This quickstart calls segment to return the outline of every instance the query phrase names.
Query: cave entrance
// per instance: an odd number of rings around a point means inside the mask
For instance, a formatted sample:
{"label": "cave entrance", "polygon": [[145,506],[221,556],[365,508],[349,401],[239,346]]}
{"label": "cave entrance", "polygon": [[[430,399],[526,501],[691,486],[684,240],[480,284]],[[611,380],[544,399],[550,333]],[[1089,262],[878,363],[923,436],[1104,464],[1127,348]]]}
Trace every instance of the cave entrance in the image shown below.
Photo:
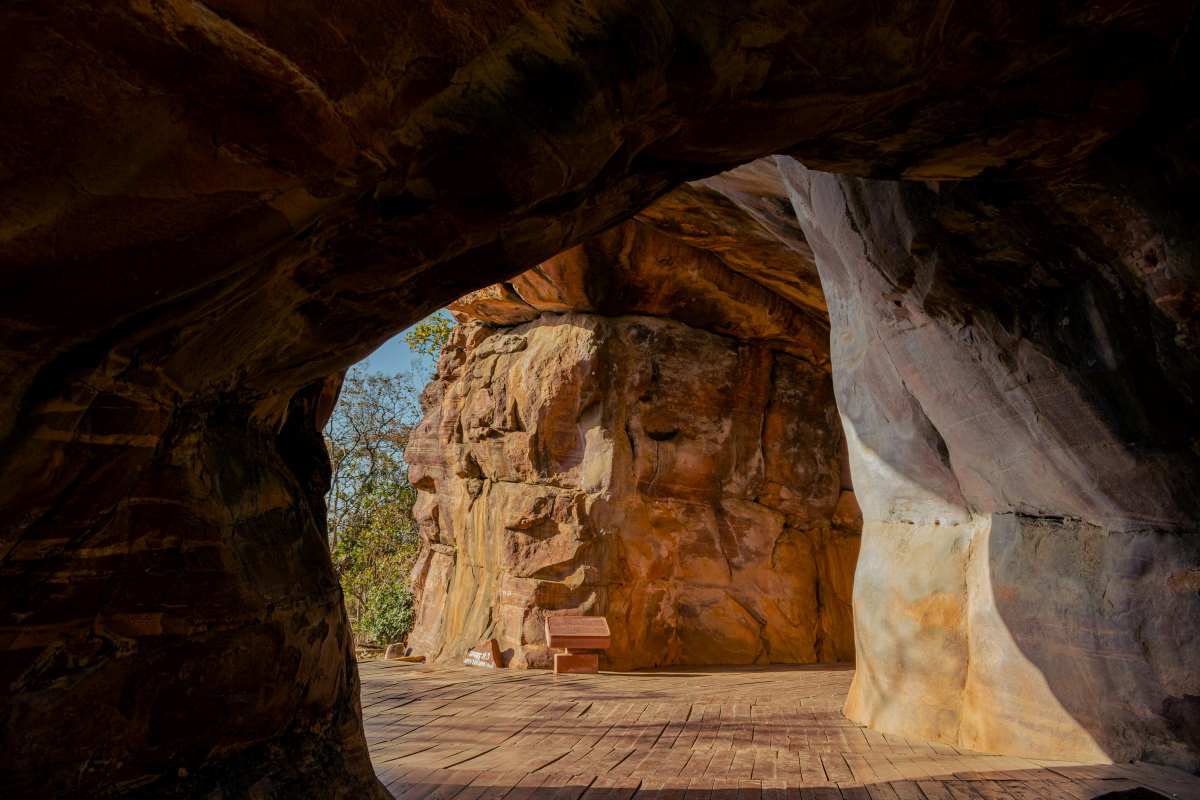
{"label": "cave entrance", "polygon": [[[1088,762],[1151,757],[1189,764],[1193,753],[1180,744],[1180,704],[1153,664],[1179,662],[1168,634],[1145,639],[1139,631],[1194,614],[1180,570],[1151,585],[1138,564],[1165,570],[1196,563],[1194,542],[1170,527],[1192,519],[1175,505],[1195,460],[1159,429],[1096,398],[1122,398],[1137,410],[1149,385],[1183,408],[1176,381],[1153,367],[1138,372],[1139,387],[1118,367],[1149,346],[1166,346],[1152,328],[1121,331],[1120,309],[1143,290],[1085,262],[1097,228],[1081,223],[1064,236],[1025,237],[1024,230],[1050,230],[1079,197],[980,181],[951,186],[855,179],[810,171],[791,159],[776,157],[682,187],[636,217],[503,283],[463,296],[452,306],[462,322],[448,342],[408,455],[423,546],[413,578],[420,609],[408,651],[451,665],[483,638],[495,638],[512,668],[549,666],[541,625],[547,614],[604,614],[615,632],[606,667],[624,674],[707,676],[718,665],[794,665],[853,658],[858,664],[839,719],[917,740],[1015,756]],[[1130,737],[1124,709],[1096,705],[1092,688],[1109,682],[1114,659],[1132,665],[1144,707],[1164,709]],[[1116,628],[1106,604],[1124,597]]]}
{"label": "cave entrance", "polygon": [[438,354],[454,322],[444,309],[396,335],[341,376],[337,402],[321,430],[330,464],[329,488],[325,497],[327,541],[354,637],[356,656],[361,659],[381,657],[402,647],[412,628],[415,608],[409,580],[420,549],[420,538],[412,510],[418,494],[409,482],[404,452],[421,417],[420,393],[433,376]]}
{"label": "cave entrance", "polygon": [[[411,578],[417,616],[403,652],[427,659],[426,666],[381,659],[360,663],[364,725],[378,777],[396,796],[576,796],[639,791],[740,788],[733,776],[778,779],[778,787],[851,778],[843,756],[866,743],[867,734],[842,716],[855,653],[851,598],[862,520],[850,481],[847,448],[834,398],[829,349],[829,320],[813,258],[770,161],[679,188],[634,218],[511,279],[463,296],[448,307],[456,319],[423,397],[422,419],[408,437],[405,453],[421,547]],[[605,615],[614,638],[597,675],[563,680],[536,670],[553,664],[543,631],[547,615]],[[497,641],[505,671],[462,666],[465,654],[488,638]],[[833,742],[822,756],[808,741]]]}
{"label": "cave entrance", "polygon": [[504,283],[471,293],[449,306],[457,319],[424,400],[424,417],[406,446],[422,548],[411,580],[418,613],[405,653],[456,664],[479,642],[494,638],[510,668],[550,667],[553,653],[544,640],[543,619],[558,614],[605,615],[614,634],[604,667],[619,670],[674,666],[852,663],[854,652],[851,594],[861,526],[830,377],[829,323],[813,259],[770,161],[678,189],[633,219]]}

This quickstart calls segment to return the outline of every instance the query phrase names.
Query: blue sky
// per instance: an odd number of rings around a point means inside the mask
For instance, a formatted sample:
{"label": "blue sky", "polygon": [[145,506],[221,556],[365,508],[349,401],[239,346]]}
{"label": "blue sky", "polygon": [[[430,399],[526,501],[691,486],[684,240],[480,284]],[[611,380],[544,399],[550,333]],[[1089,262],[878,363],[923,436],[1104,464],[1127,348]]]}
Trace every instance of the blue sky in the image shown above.
{"label": "blue sky", "polygon": [[433,361],[414,352],[409,348],[404,340],[404,331],[391,338],[364,360],[359,362],[359,366],[371,372],[382,372],[387,373],[406,372],[418,378],[418,387],[429,380],[433,373]]}

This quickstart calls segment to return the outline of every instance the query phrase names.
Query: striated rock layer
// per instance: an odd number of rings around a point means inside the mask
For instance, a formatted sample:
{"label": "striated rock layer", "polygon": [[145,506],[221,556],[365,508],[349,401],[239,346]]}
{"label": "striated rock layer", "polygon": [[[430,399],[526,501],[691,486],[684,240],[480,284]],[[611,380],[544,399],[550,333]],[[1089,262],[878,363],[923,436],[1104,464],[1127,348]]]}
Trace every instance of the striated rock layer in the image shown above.
{"label": "striated rock layer", "polygon": [[[426,414],[407,451],[424,545],[415,574],[420,606],[409,649],[436,659],[456,661],[478,640],[495,636],[512,667],[550,666],[542,625],[547,614],[606,615],[614,636],[606,663],[620,669],[677,664],[803,663],[852,659],[850,591],[858,546],[857,505],[845,485],[841,438],[819,320],[728,267],[716,256],[681,243],[639,223],[629,223],[510,281],[478,292],[451,306],[466,324],[455,330],[424,398]],[[811,262],[793,258],[793,265],[811,273]]]}

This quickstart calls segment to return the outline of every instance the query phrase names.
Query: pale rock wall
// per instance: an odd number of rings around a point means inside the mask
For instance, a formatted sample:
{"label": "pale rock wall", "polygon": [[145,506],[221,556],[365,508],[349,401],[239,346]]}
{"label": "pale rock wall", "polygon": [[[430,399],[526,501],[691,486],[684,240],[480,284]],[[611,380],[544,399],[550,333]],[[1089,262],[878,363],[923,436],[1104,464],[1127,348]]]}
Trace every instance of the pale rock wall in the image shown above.
{"label": "pale rock wall", "polygon": [[[1176,276],[1187,276],[1189,239],[1172,240],[1173,255],[1136,196],[1100,192],[1086,185],[1053,196],[1024,187],[905,184],[844,178],[807,171],[791,159],[776,159],[817,262],[829,309],[834,382],[849,449],[854,488],[866,520],[854,591],[857,670],[845,711],[850,718],[886,732],[942,741],[979,750],[1064,759],[1144,759],[1200,768],[1200,591],[1199,484],[1187,319],[1173,312],[1181,277],[1156,279],[1151,267],[1169,258]],[[1120,207],[1125,229],[1112,227],[1108,209]]]}
{"label": "pale rock wall", "polygon": [[1157,533],[1117,533],[1082,522],[999,514],[977,516],[967,523],[944,525],[867,521],[853,590],[858,666],[845,714],[882,731],[952,743],[980,751],[1077,760],[1146,758],[1184,765],[1194,764],[1195,699],[1189,690],[1195,683],[1194,587],[1186,583],[1187,567],[1200,559],[1200,544],[1195,536]]}

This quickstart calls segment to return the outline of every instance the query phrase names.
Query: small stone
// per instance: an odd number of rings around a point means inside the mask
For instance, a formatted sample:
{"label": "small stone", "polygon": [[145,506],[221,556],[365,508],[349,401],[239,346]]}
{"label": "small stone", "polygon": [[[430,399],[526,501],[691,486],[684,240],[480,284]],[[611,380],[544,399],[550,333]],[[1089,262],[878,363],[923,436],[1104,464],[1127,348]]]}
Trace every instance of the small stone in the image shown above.
{"label": "small stone", "polygon": [[394,660],[412,663],[423,663],[426,657],[422,655],[405,655],[404,652],[406,646],[401,644],[392,644],[387,647],[384,656],[385,660]]}

